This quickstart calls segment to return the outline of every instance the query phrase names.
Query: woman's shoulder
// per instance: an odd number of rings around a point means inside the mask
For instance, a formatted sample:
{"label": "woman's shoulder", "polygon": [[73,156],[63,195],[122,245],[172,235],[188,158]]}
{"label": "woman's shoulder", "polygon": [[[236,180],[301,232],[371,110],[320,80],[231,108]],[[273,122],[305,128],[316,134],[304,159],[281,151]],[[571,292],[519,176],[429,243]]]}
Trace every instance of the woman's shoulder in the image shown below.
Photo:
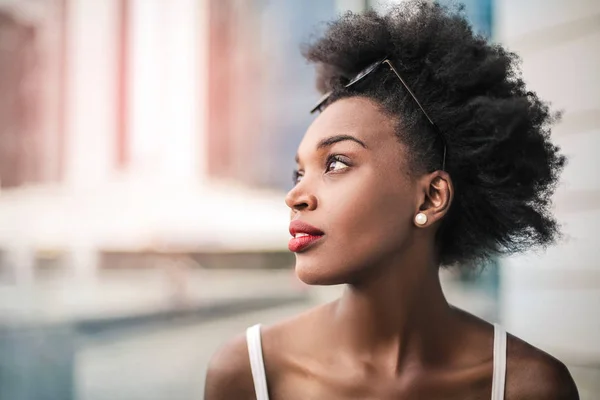
{"label": "woman's shoulder", "polygon": [[[531,400],[546,399],[550,400],[557,399],[565,400],[578,399],[577,389],[569,371],[565,364],[549,354],[518,337],[507,332],[505,397],[506,400],[533,399]],[[494,328],[491,324],[461,309],[455,308],[456,314],[463,323],[464,329],[461,336],[466,339],[466,345],[482,354],[489,350],[493,344]]]}
{"label": "woman's shoulder", "polygon": [[318,344],[315,340],[322,332],[320,331],[326,327],[326,321],[325,314],[330,304],[324,304],[312,308],[271,325],[261,326],[261,332],[263,351],[267,372],[272,374],[292,370],[299,366],[300,360],[307,358],[314,358],[314,349]]}
{"label": "woman's shoulder", "polygon": [[[206,376],[205,391],[205,399],[209,400],[232,399],[255,399],[255,394],[247,342],[245,333],[240,333],[235,337],[223,343],[210,359]],[[261,325],[260,332],[265,369],[270,381],[276,378],[277,374],[282,373],[289,369],[291,360],[297,360],[300,352],[306,349],[304,345],[306,338],[310,336],[307,330],[314,329],[315,324],[324,306],[319,306],[271,325]]]}
{"label": "woman's shoulder", "polygon": [[579,399],[577,388],[569,371],[565,364],[549,354],[517,337],[509,334],[507,344],[506,400],[517,399],[559,399],[563,400]]}
{"label": "woman's shoulder", "polygon": [[241,334],[224,343],[212,356],[209,362],[206,375],[204,399],[208,400],[235,399],[255,399],[254,387],[245,335]]}

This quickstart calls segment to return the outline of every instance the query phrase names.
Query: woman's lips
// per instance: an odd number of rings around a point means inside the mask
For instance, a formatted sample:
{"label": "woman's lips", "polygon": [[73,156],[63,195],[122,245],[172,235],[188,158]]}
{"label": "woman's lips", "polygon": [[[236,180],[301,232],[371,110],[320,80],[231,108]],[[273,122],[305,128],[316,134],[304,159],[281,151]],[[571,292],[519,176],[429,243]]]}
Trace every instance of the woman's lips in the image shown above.
{"label": "woman's lips", "polygon": [[310,245],[319,240],[324,236],[322,235],[317,236],[309,235],[303,236],[297,236],[289,240],[288,246],[289,250],[293,252],[299,252],[309,247]]}
{"label": "woman's lips", "polygon": [[289,231],[293,238],[289,240],[288,247],[291,252],[299,252],[304,250],[324,236],[324,232],[303,221],[295,220],[290,223]]}

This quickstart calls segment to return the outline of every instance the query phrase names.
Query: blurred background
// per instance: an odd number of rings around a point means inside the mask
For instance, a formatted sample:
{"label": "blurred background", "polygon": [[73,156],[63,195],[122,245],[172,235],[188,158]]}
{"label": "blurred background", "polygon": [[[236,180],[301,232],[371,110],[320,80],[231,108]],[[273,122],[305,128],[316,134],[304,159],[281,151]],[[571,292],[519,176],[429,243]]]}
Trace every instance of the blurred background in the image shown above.
{"label": "blurred background", "polygon": [[[308,111],[319,96],[314,88],[314,70],[300,56],[299,47],[324,29],[324,22],[348,10],[359,11],[371,6],[382,11],[394,1],[327,0],[0,0],[0,400],[201,399],[207,360],[221,343],[256,322],[270,323],[338,296],[340,288],[308,288],[293,276],[293,255],[287,251],[288,212],[282,199],[291,185],[294,152],[312,118]],[[521,54],[524,77],[531,89],[565,113],[552,135],[570,159],[555,198],[555,211],[565,230],[565,240],[547,252],[497,260],[477,275],[443,271],[444,290],[452,302],[488,320],[501,322],[508,330],[566,362],[575,378],[583,399],[600,399],[600,254],[597,227],[600,223],[600,76],[600,2],[593,0],[465,0],[466,12],[477,31]]]}

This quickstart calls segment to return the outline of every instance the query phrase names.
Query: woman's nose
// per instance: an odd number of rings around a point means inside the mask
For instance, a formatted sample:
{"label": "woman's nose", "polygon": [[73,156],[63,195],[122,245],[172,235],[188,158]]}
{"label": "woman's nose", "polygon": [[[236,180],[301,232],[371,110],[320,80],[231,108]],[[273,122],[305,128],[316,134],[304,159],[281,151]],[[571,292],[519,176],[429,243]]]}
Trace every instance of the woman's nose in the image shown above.
{"label": "woman's nose", "polygon": [[285,201],[287,206],[294,211],[313,210],[317,207],[317,199],[315,195],[311,194],[302,188],[302,184],[300,183],[290,190],[286,196]]}

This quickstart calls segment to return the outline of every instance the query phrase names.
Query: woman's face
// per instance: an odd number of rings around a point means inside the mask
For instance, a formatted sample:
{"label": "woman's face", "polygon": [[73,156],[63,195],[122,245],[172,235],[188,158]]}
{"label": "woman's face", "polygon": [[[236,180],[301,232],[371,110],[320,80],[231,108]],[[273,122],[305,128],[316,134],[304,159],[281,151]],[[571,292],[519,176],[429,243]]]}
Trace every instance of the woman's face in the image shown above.
{"label": "woman's face", "polygon": [[385,114],[370,100],[359,97],[340,99],[327,107],[308,129],[298,149],[298,177],[296,185],[287,195],[286,202],[291,209],[291,233],[297,236],[290,241],[290,249],[296,252],[296,273],[307,284],[335,284],[351,282],[403,252],[410,240],[414,228],[413,219],[419,208],[418,184],[409,176],[406,148],[395,135],[395,121]]}

